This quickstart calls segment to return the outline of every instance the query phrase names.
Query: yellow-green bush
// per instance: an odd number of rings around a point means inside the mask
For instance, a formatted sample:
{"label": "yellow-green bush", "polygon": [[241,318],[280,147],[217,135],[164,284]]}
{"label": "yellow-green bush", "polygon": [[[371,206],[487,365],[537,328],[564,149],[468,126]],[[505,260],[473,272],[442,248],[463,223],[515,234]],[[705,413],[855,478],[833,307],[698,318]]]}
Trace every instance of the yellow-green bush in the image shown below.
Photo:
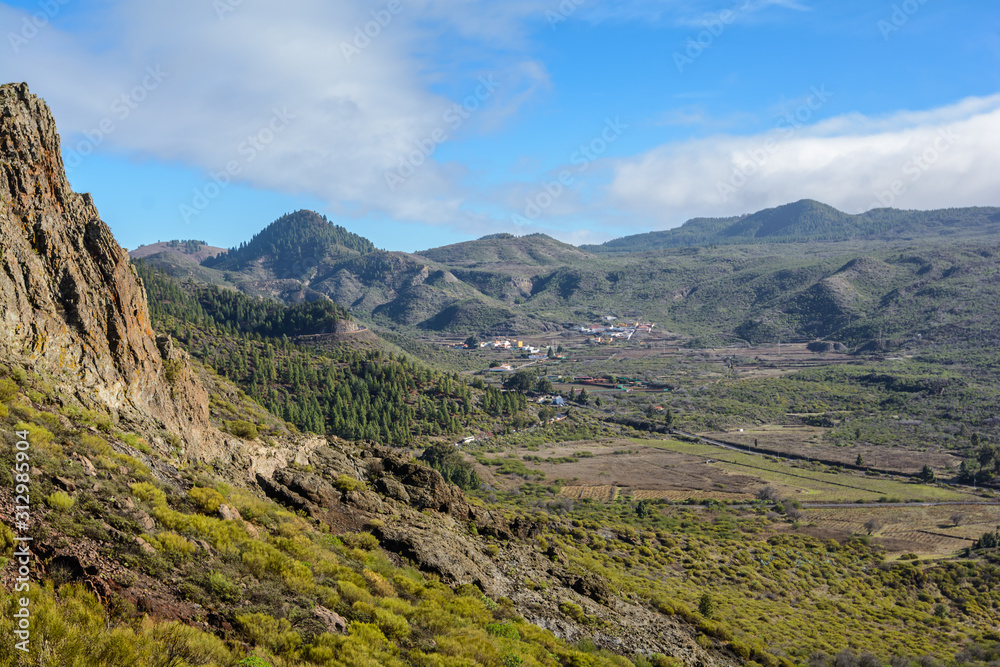
{"label": "yellow-green bush", "polygon": [[290,559],[281,571],[282,580],[294,591],[301,594],[311,594],[315,592],[315,583],[313,579],[312,573],[308,566],[299,561]]}
{"label": "yellow-green bush", "polygon": [[203,512],[210,514],[215,514],[224,500],[223,496],[219,492],[212,488],[194,487],[188,491],[188,495]]}
{"label": "yellow-green bush", "polygon": [[53,433],[41,425],[23,422],[18,422],[15,426],[15,431],[28,431],[28,442],[34,446],[42,446],[50,444],[54,437]]}
{"label": "yellow-green bush", "polygon": [[232,665],[239,656],[233,656],[223,641],[194,627],[175,622],[162,623],[147,619],[135,626],[125,625],[114,626],[107,622],[107,613],[97,598],[82,585],[71,584],[61,587],[57,599],[51,583],[32,586],[27,593],[8,593],[0,588],[0,634],[13,639],[16,620],[12,616],[19,597],[26,597],[30,600],[31,618],[31,640],[26,653],[16,650],[13,641],[0,642],[0,664],[69,665],[76,667],[104,667],[108,665],[133,665],[137,667],[149,667],[162,664],[163,655],[174,655],[177,664],[194,665]]}
{"label": "yellow-green bush", "polygon": [[18,392],[18,385],[12,380],[8,378],[0,379],[0,403],[9,403]]}
{"label": "yellow-green bush", "polygon": [[195,545],[182,536],[172,532],[166,531],[158,534],[154,537],[147,538],[147,542],[166,555],[174,557],[185,557],[192,554],[195,550]]}
{"label": "yellow-green bush", "polygon": [[130,487],[134,496],[149,503],[155,507],[166,506],[166,496],[163,491],[151,483],[147,482],[134,483]]}
{"label": "yellow-green bush", "polygon": [[68,405],[60,409],[60,412],[74,421],[87,426],[92,426],[105,433],[111,433],[113,430],[113,423],[111,417],[105,413],[87,409],[80,408],[72,405]]}
{"label": "yellow-green bush", "polygon": [[4,522],[0,521],[0,557],[11,557],[13,550],[13,548],[16,543],[15,539],[16,535]]}
{"label": "yellow-green bush", "polygon": [[229,421],[225,422],[226,430],[233,435],[242,439],[253,440],[258,438],[259,434],[257,427],[254,423],[247,421],[238,420],[234,421]]}
{"label": "yellow-green bush", "polygon": [[339,580],[337,584],[341,598],[348,604],[353,604],[360,601],[364,602],[371,603],[373,599],[371,594],[366,590],[355,584],[349,581],[343,580]]}
{"label": "yellow-green bush", "polygon": [[378,539],[369,533],[342,533],[339,537],[347,546],[358,549],[362,549],[366,551],[371,551],[377,549],[379,545]]}
{"label": "yellow-green bush", "polygon": [[395,588],[378,573],[365,569],[362,573],[368,585],[368,587],[372,592],[381,597],[392,597],[396,595]]}
{"label": "yellow-green bush", "polygon": [[256,577],[265,577],[268,573],[277,575],[281,573],[289,559],[286,555],[271,545],[258,541],[251,541],[245,547],[242,554],[242,561]]}
{"label": "yellow-green bush", "polygon": [[87,433],[79,435],[79,444],[78,451],[84,455],[93,456],[99,455],[110,456],[113,450],[103,438]]}
{"label": "yellow-green bush", "polygon": [[143,453],[148,455],[152,454],[152,451],[148,444],[141,438],[135,434],[127,433],[123,433],[118,437],[124,442],[131,447]]}
{"label": "yellow-green bush", "polygon": [[214,571],[209,574],[208,581],[208,586],[214,594],[224,601],[231,603],[237,602],[242,596],[240,587],[223,574]]}
{"label": "yellow-green bush", "polygon": [[175,531],[194,534],[211,542],[214,547],[224,554],[236,553],[240,550],[241,546],[251,542],[244,526],[240,522],[224,521],[220,519],[199,514],[189,515],[170,509],[164,502],[154,506],[152,514],[164,526]]}
{"label": "yellow-green bush", "polygon": [[57,510],[64,511],[70,509],[75,503],[74,499],[64,491],[57,491],[46,497],[46,504],[50,507]]}
{"label": "yellow-green bush", "polygon": [[53,432],[60,431],[62,428],[62,424],[57,415],[47,412],[39,412],[35,420],[39,425]]}
{"label": "yellow-green bush", "polygon": [[581,606],[569,601],[564,601],[559,604],[559,609],[563,614],[581,624],[587,623],[588,619]]}
{"label": "yellow-green bush", "polygon": [[262,613],[236,615],[236,621],[249,639],[255,644],[269,649],[280,655],[287,655],[292,653],[302,645],[302,638],[296,631],[292,630],[291,623],[286,619],[277,619]]}
{"label": "yellow-green bush", "polygon": [[410,635],[411,629],[409,624],[406,619],[398,615],[387,609],[381,608],[373,608],[374,622],[388,639],[395,641],[406,639]]}
{"label": "yellow-green bush", "polygon": [[345,474],[340,474],[334,482],[334,486],[343,493],[347,493],[361,487],[361,482]]}
{"label": "yellow-green bush", "polygon": [[416,611],[414,605],[407,601],[394,597],[380,599],[378,602],[379,606],[392,612],[397,615],[408,619],[412,618]]}
{"label": "yellow-green bush", "polygon": [[322,585],[316,585],[316,594],[322,605],[330,609],[334,608],[339,604],[341,599],[337,591],[331,587]]}

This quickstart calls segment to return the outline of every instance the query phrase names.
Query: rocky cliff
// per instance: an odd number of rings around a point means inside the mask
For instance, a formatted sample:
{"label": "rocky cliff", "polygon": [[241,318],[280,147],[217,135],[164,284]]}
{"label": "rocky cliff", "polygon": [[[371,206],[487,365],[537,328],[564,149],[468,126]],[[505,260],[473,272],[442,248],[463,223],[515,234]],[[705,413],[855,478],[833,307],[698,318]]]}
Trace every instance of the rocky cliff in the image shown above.
{"label": "rocky cliff", "polygon": [[203,438],[208,422],[207,394],[194,379],[183,351],[175,350],[166,338],[157,339],[151,327],[144,287],[106,224],[101,219],[90,195],[73,193],[65,174],[55,122],[46,103],[30,93],[26,84],[0,85],[0,295],[3,305],[3,325],[0,329],[0,354],[46,374],[85,404],[97,400],[131,423],[165,427],[195,441]]}

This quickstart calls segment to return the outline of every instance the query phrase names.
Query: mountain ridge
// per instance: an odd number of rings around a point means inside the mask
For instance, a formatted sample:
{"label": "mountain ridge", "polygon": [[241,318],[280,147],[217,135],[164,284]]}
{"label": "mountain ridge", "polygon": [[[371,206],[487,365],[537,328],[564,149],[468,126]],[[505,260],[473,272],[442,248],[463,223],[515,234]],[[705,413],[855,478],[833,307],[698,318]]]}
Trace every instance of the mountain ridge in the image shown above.
{"label": "mountain ridge", "polygon": [[905,239],[909,236],[932,238],[952,237],[963,234],[968,237],[985,236],[1000,233],[1000,207],[973,207],[912,211],[896,209],[875,209],[856,215],[848,214],[815,200],[802,200],[745,215],[719,218],[695,218],[674,229],[649,232],[617,238],[599,245],[586,245],[580,247],[594,253],[609,253],[646,252],[671,248],[726,244],[808,242],[832,243],[856,240],[889,241]]}

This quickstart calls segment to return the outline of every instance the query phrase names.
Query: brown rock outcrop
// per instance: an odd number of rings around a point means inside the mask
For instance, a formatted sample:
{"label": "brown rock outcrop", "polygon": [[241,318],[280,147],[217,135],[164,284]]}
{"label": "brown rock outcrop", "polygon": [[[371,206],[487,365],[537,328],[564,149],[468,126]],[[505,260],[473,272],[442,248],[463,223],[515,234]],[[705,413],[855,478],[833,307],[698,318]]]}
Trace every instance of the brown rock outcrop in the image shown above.
{"label": "brown rock outcrop", "polygon": [[51,375],[86,405],[96,398],[127,420],[140,424],[153,420],[197,443],[208,423],[207,393],[194,379],[184,353],[173,348],[168,337],[157,340],[152,329],[143,286],[127,256],[97,212],[90,195],[74,193],[66,179],[55,122],[47,105],[29,92],[26,84],[0,85],[0,298],[3,304],[0,349],[2,356]]}

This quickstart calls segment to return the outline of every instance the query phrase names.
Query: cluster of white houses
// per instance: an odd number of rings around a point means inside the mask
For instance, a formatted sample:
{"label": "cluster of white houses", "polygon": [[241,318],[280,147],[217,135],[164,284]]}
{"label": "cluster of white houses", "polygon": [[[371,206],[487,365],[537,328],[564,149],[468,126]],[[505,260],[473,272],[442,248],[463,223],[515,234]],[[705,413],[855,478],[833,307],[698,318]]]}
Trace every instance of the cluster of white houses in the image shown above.
{"label": "cluster of white houses", "polygon": [[655,323],[634,321],[635,322],[617,321],[612,317],[606,317],[607,324],[584,325],[578,328],[580,332],[592,337],[587,341],[596,344],[608,344],[620,340],[629,340],[636,332],[649,333],[655,327]]}
{"label": "cluster of white houses", "polygon": [[480,348],[503,349],[510,350],[515,349],[532,354],[538,354],[542,349],[525,344],[523,341],[499,340],[484,342],[480,342]]}

